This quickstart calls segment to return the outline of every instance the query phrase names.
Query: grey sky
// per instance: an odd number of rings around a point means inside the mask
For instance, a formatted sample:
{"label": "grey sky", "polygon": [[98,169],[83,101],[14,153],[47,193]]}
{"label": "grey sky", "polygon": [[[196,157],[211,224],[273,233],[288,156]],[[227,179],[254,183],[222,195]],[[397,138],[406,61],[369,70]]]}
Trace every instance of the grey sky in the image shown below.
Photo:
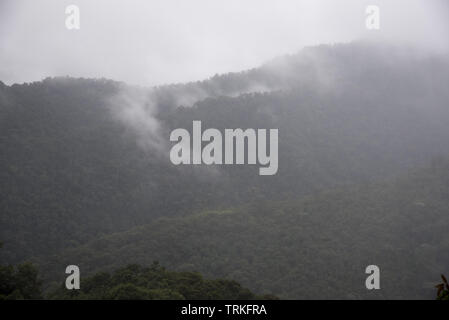
{"label": "grey sky", "polygon": [[[105,77],[134,84],[151,85],[204,79],[215,74],[251,68],[279,55],[294,53],[306,45],[343,42],[369,37],[384,38],[394,42],[408,43],[432,50],[443,51],[449,50],[449,1],[439,0],[343,0],[337,1],[307,0],[188,0],[146,0],[0,0],[0,80],[8,84],[35,81],[50,76],[70,75],[76,77]],[[367,31],[365,27],[365,7],[370,4],[379,5],[381,12],[381,31]],[[70,4],[78,5],[81,12],[81,30],[71,32],[65,28],[65,7]]]}

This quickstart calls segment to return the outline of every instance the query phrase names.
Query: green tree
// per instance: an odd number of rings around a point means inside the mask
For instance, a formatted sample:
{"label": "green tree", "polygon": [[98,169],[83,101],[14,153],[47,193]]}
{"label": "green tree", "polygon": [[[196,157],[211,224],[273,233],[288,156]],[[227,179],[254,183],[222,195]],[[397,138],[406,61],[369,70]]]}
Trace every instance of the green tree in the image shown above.
{"label": "green tree", "polygon": [[15,300],[18,299],[42,299],[41,282],[38,277],[38,270],[30,263],[24,263],[15,267],[11,265],[5,266],[0,266],[0,300],[7,299]]}

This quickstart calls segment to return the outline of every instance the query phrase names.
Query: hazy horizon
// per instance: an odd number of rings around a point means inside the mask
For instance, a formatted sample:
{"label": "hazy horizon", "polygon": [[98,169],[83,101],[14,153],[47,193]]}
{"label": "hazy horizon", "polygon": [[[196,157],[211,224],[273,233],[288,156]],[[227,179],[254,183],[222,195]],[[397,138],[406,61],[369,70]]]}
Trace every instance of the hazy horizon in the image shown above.
{"label": "hazy horizon", "polygon": [[[0,6],[0,81],[8,84],[38,81],[47,77],[66,76],[90,78],[106,78],[137,85],[150,86],[202,80],[217,74],[251,69],[279,56],[296,53],[306,46],[349,42],[358,40],[373,39],[412,46],[435,52],[448,52],[449,42],[445,37],[445,32],[449,29],[448,16],[448,4],[443,1],[365,1],[348,0],[330,5],[322,1],[256,1],[248,1],[243,4],[235,0],[224,3],[199,0],[186,3],[177,3],[173,1],[98,1],[94,3],[82,0],[54,2],[46,0],[37,2],[5,0]],[[66,30],[65,25],[65,7],[71,3],[80,7],[81,30]],[[365,7],[372,4],[380,7],[381,30],[370,31],[365,28]]]}

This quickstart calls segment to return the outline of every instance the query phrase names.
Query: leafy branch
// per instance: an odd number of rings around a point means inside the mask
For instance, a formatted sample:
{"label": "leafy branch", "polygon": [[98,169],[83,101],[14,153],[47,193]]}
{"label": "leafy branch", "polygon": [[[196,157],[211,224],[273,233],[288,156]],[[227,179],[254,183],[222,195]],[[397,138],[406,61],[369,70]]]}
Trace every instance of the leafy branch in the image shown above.
{"label": "leafy branch", "polygon": [[449,300],[449,285],[447,280],[444,275],[441,275],[443,282],[435,286],[438,289],[437,294],[437,300]]}

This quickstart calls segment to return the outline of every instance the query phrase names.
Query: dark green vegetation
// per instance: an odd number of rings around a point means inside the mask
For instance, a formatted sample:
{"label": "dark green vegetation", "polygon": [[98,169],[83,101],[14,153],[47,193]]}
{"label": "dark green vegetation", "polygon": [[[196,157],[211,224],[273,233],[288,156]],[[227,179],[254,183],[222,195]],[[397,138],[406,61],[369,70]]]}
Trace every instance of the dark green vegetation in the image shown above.
{"label": "dark green vegetation", "polygon": [[111,274],[104,272],[100,272],[83,280],[83,284],[79,290],[68,290],[63,286],[48,295],[50,299],[76,299],[141,300],[145,299],[156,300],[228,300],[277,299],[273,296],[256,296],[247,289],[241,287],[236,281],[222,280],[205,280],[199,273],[189,272],[175,272],[167,271],[157,263],[153,263],[150,267],[146,268],[136,265],[131,265],[117,270]]}
{"label": "dark green vegetation", "polygon": [[[34,299],[38,299],[42,298],[41,285],[42,284],[38,277],[38,271],[31,263],[25,263],[15,267],[11,265],[6,266],[0,265],[0,300]],[[0,241],[0,248],[2,247],[2,243]]]}
{"label": "dark green vegetation", "polygon": [[38,299],[42,298],[41,284],[42,284],[38,277],[38,270],[31,263],[24,263],[15,267],[11,265],[5,266],[0,266],[0,300],[34,299]]}
{"label": "dark green vegetation", "polygon": [[[83,278],[81,290],[67,290],[64,284],[44,297],[50,299],[84,299],[131,300],[204,300],[213,299],[228,300],[277,299],[274,295],[257,296],[236,282],[227,280],[212,280],[204,279],[199,273],[189,272],[176,272],[168,271],[155,262],[148,268],[137,265],[131,265],[117,270],[112,274],[105,272],[100,272],[90,277]],[[42,291],[42,283],[39,278],[37,268],[28,262],[15,267],[11,266],[0,266],[0,300],[43,299],[44,295]]]}
{"label": "dark green vegetation", "polygon": [[[271,293],[286,298],[316,298],[319,292],[321,298],[402,298],[434,297],[434,286],[440,271],[449,266],[449,221],[448,217],[449,199],[449,162],[435,163],[433,167],[412,172],[400,178],[382,183],[336,189],[298,200],[254,203],[229,210],[207,210],[182,218],[161,218],[150,224],[124,232],[102,237],[76,249],[71,249],[56,257],[42,260],[43,268],[49,274],[55,274],[73,261],[77,261],[82,270],[97,271],[117,267],[127,263],[149,264],[153,259],[178,270],[197,270],[210,277],[223,277],[236,280],[258,293]],[[381,291],[367,291],[364,286],[364,268],[370,264],[378,264],[382,271]]]}
{"label": "dark green vegetation", "polygon": [[[7,86],[0,83],[0,238],[4,243],[0,259],[9,263],[19,263],[31,258],[38,263],[46,289],[62,282],[66,264],[78,264],[84,275],[115,269],[132,262],[147,265],[156,260],[173,270],[199,271],[207,277],[233,279],[259,294],[272,293],[284,298],[432,298],[435,280],[449,265],[447,160],[449,145],[449,65],[447,56],[431,56],[394,47],[360,42],[352,44],[309,48],[296,55],[276,59],[257,69],[214,77],[206,81],[148,89],[131,87],[107,80],[56,78],[30,84]],[[258,176],[258,166],[173,166],[169,160],[169,132],[175,128],[191,128],[192,120],[201,120],[205,128],[279,128],[279,172],[274,176]],[[364,287],[364,268],[369,264],[379,264],[382,274],[380,292],[368,292]]]}

